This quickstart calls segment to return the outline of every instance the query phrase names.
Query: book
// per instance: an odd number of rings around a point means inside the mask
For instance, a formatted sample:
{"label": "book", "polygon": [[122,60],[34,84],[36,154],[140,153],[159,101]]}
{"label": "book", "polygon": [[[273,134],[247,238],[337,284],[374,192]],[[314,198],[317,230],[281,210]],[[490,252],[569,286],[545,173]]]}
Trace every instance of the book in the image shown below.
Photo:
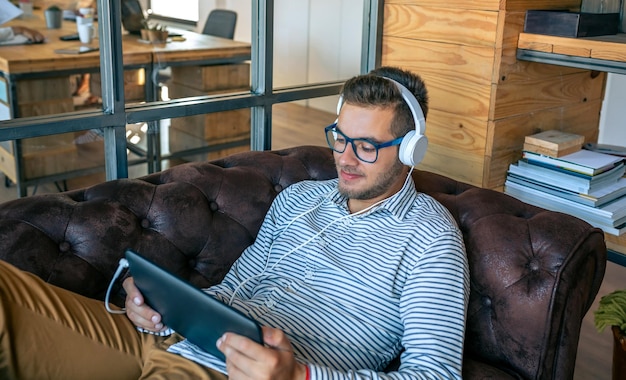
{"label": "book", "polygon": [[520,160],[516,163],[510,164],[508,172],[510,175],[514,175],[557,188],[577,193],[588,194],[600,190],[617,182],[625,174],[626,166],[622,163],[618,164],[610,170],[595,176],[587,176],[579,174],[570,173],[556,168],[551,168],[540,165],[536,165],[531,162]]}
{"label": "book", "polygon": [[517,184],[558,196],[579,203],[593,207],[598,207],[618,198],[626,195],[626,178],[621,178],[613,184],[607,186],[599,190],[596,190],[586,194],[559,188],[544,184],[538,181],[514,175],[508,175],[507,180]]}
{"label": "book", "polygon": [[[626,223],[626,197],[620,197],[613,201],[599,207],[594,207],[585,205],[551,194],[538,190],[529,188],[510,181],[505,181],[505,186],[515,189],[520,193],[524,193],[529,199],[533,199],[533,202],[540,202],[546,205],[550,204],[554,207],[558,206],[559,211],[578,216],[584,219],[596,220],[613,226],[617,226]],[[545,205],[540,207],[548,208]]]}
{"label": "book", "polygon": [[625,158],[582,149],[574,153],[557,158],[544,155],[528,151],[523,151],[523,157],[530,162],[540,162],[551,166],[592,176],[603,172],[612,168]]}
{"label": "book", "polygon": [[528,151],[556,158],[573,153],[581,149],[581,146],[574,146],[557,150],[527,143],[524,143],[523,148],[524,151]]}
{"label": "book", "polygon": [[584,142],[584,136],[576,134],[554,130],[549,130],[525,137],[524,145],[523,149],[529,151],[553,157],[559,157],[573,153],[581,149]]}
{"label": "book", "polygon": [[[536,190],[524,187],[507,180],[505,183],[504,192],[526,203],[549,210],[568,214],[579,218],[608,233],[619,236],[626,232],[626,217],[617,218],[608,216],[606,214],[602,215],[602,208],[596,208],[579,204],[575,202],[564,200],[558,197]],[[605,206],[607,213],[610,213],[609,209],[614,210],[626,210],[626,197],[622,197],[614,202],[609,203],[612,207]],[[594,212],[596,209],[598,213]]]}
{"label": "book", "polygon": [[593,183],[594,182],[599,182],[606,177],[611,175],[619,168],[626,165],[626,163],[618,163],[613,167],[607,170],[595,175],[591,175],[585,174],[579,172],[573,171],[541,162],[537,161],[531,161],[523,158],[519,160],[524,166],[531,165],[534,167],[540,167],[546,169],[546,172],[549,173],[557,172],[565,174],[569,176],[574,176],[586,179]]}

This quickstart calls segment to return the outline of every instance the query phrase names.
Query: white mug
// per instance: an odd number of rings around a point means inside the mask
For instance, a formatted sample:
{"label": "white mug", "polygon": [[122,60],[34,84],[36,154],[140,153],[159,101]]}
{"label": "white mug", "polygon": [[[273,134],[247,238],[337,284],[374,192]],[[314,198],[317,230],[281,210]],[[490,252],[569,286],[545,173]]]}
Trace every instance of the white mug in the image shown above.
{"label": "white mug", "polygon": [[95,31],[94,28],[93,24],[77,24],[77,28],[80,42],[83,44],[89,44],[93,41]]}

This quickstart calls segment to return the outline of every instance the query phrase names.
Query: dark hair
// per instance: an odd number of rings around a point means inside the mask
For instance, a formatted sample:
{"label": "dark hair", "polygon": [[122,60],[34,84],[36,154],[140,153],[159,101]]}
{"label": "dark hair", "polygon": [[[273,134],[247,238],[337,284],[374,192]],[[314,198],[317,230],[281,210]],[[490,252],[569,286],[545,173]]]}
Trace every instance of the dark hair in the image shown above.
{"label": "dark hair", "polygon": [[342,91],[344,103],[349,103],[364,107],[392,107],[395,111],[395,115],[391,125],[391,132],[394,137],[403,136],[410,131],[415,129],[415,123],[410,109],[404,100],[400,91],[394,83],[384,78],[392,79],[406,87],[416,98],[426,118],[428,111],[428,94],[424,83],[420,76],[409,71],[394,67],[385,66],[373,70],[368,74],[356,76],[346,81],[343,86]]}

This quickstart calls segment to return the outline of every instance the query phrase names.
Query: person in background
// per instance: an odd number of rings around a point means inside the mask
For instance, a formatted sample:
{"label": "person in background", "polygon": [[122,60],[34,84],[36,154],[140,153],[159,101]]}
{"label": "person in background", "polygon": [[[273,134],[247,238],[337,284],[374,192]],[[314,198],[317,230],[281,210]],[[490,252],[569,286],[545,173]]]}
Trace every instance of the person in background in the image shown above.
{"label": "person in background", "polygon": [[[34,29],[22,26],[9,26],[7,27],[0,27],[0,42],[8,42],[15,38],[18,35],[22,35],[27,38],[30,42],[37,43],[44,42],[45,38],[43,34]],[[22,13],[18,7],[6,0],[0,0],[0,24],[5,23],[18,16]]]}

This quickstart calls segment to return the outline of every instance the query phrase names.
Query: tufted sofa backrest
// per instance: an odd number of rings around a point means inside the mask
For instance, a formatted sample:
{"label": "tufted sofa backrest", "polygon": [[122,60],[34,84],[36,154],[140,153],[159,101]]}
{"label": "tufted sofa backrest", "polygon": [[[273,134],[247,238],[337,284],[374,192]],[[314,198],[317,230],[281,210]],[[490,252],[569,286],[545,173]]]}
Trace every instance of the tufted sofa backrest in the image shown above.
{"label": "tufted sofa backrest", "polygon": [[[264,216],[276,194],[291,184],[306,179],[322,180],[337,177],[331,151],[320,147],[300,147],[279,151],[242,153],[211,162],[185,164],[138,179],[114,180],[76,191],[23,198],[0,205],[0,258],[35,274],[51,283],[93,298],[103,299],[109,281],[125,249],[132,248],[199,287],[205,287],[220,281],[243,250],[254,241]],[[463,232],[470,266],[471,291],[467,322],[464,368],[464,378],[529,379],[567,379],[572,378],[581,321],[597,293],[604,274],[606,251],[602,232],[576,218],[530,206],[499,192],[473,187],[433,173],[415,170],[413,176],[418,190],[433,196],[451,211]]]}

